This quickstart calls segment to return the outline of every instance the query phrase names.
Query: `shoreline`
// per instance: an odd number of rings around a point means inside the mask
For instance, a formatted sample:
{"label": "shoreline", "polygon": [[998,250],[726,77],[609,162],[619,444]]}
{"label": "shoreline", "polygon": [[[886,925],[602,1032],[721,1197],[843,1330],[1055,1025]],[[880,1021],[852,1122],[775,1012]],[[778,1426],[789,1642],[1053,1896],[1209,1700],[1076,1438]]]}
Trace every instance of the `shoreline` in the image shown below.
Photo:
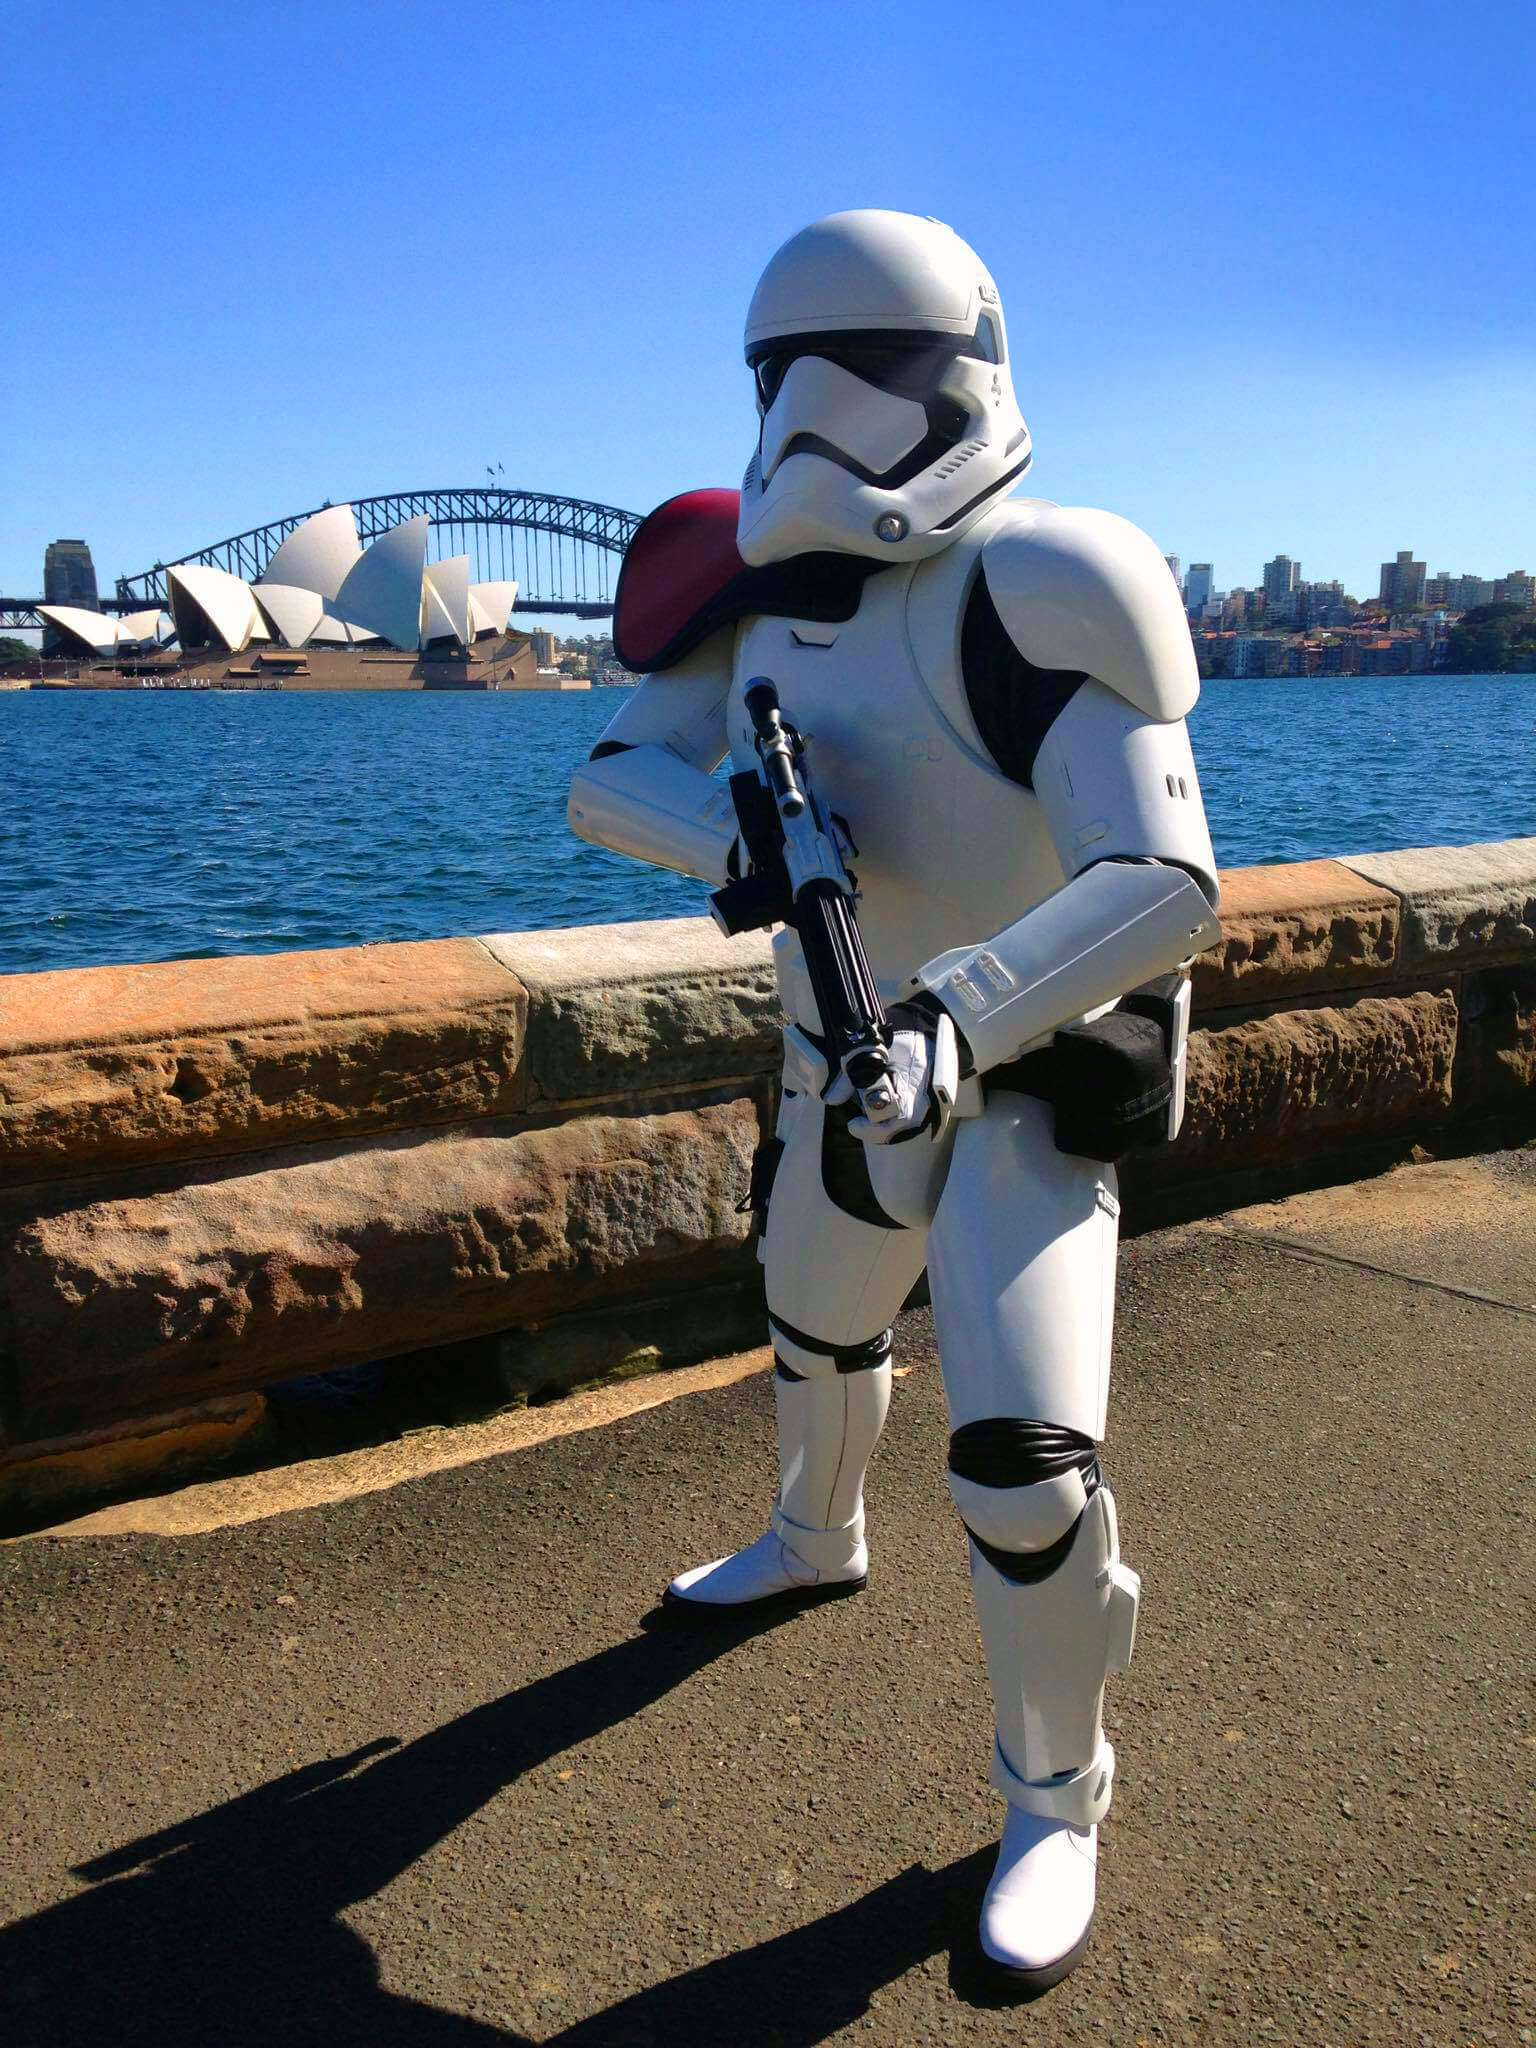
{"label": "shoreline", "polygon": [[[636,683],[610,683],[588,678],[493,680],[423,677],[414,663],[412,671],[397,680],[316,675],[260,679],[94,677],[90,678],[0,677],[0,692],[190,695],[229,694],[274,696],[306,694],[475,694],[560,695],[634,688]],[[1385,683],[1413,684],[1536,681],[1536,670],[1494,671],[1455,671],[1437,669],[1369,674],[1351,672],[1334,675],[1201,675],[1201,685],[1256,685],[1312,684],[1333,687]]]}

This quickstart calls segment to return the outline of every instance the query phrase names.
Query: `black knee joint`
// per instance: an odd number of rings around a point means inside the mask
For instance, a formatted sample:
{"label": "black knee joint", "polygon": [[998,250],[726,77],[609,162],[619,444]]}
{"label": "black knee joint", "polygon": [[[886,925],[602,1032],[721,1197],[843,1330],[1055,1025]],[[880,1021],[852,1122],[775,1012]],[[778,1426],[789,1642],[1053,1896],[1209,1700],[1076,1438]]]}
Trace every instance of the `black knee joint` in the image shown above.
{"label": "black knee joint", "polygon": [[1039,1483],[1078,1469],[1089,1496],[1103,1483],[1094,1439],[1068,1427],[1030,1419],[999,1417],[979,1420],[962,1426],[950,1436],[949,1468],[957,1476],[986,1487],[1008,1488]]}
{"label": "black knee joint", "polygon": [[[849,1374],[873,1369],[889,1362],[892,1346],[892,1332],[888,1327],[869,1340],[850,1346],[837,1346],[815,1337],[796,1328],[770,1310],[768,1319],[772,1329],[797,1348],[813,1356],[830,1359],[838,1374]],[[807,1375],[793,1372],[779,1363],[778,1369],[783,1377],[803,1380]]]}
{"label": "black knee joint", "polygon": [[[974,1484],[999,1489],[1038,1484],[1077,1470],[1082,1478],[1085,1494],[1090,1497],[1104,1482],[1093,1439],[1068,1427],[1030,1419],[988,1418],[964,1425],[950,1436],[949,1462],[951,1473]],[[1064,1562],[1076,1538],[1082,1518],[1080,1513],[1060,1539],[1041,1550],[1025,1552],[1008,1551],[983,1539],[967,1526],[967,1533],[980,1555],[1003,1577],[1013,1584],[1036,1584],[1050,1576]]]}

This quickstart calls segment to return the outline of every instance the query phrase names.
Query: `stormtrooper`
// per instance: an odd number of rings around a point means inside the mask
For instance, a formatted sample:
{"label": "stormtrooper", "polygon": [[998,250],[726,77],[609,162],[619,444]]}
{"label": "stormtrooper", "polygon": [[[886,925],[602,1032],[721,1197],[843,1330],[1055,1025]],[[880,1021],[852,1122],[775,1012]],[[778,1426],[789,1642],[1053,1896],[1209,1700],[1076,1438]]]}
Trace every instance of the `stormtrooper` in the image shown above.
{"label": "stormtrooper", "polygon": [[856,879],[858,928],[888,1017],[891,1085],[877,1115],[832,1058],[796,929],[786,921],[771,941],[786,1022],[781,1111],[752,1172],[774,1364],[781,1474],[766,1533],[743,1549],[675,1578],[667,1600],[701,1617],[760,1601],[807,1602],[857,1593],[867,1582],[863,1478],[888,1413],[892,1319],[926,1265],[949,1415],[948,1481],[962,1526],[997,1720],[990,1779],[1008,1812],[979,1927],[984,1955],[1030,1990],[1060,1981],[1083,1954],[1093,1917],[1098,1826],[1109,1805],[1115,1758],[1100,1723],[1105,1677],[1130,1661],[1140,1581],[1120,1560],[1115,1505],[1096,1449],[1105,1432],[1117,1235],[1116,1157],[1178,1129],[1190,959],[1219,936],[1215,866],[1184,721],[1199,688],[1183,607],[1164,560],[1149,537],[1116,515],[1011,496],[1032,462],[996,286],[971,247],[936,220],[865,209],[822,219],[787,241],[762,274],[745,325],[759,431],[741,492],[693,491],[652,513],[628,550],[616,600],[615,649],[644,676],[573,781],[568,817],[581,838],[729,889],[760,868],[718,765],[759,772],[746,686],[767,677],[796,728]]}

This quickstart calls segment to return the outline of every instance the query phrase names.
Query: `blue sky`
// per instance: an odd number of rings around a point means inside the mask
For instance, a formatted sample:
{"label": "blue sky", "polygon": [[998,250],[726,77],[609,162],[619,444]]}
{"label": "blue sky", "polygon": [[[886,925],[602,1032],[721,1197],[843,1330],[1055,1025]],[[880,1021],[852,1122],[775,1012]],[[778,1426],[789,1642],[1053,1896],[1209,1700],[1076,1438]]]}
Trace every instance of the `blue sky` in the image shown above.
{"label": "blue sky", "polygon": [[1373,595],[1378,562],[1401,546],[1452,572],[1536,568],[1536,316],[1528,11],[1521,5],[1321,5],[931,4],[467,4],[75,5],[63,13],[31,1],[12,8],[5,100],[5,315],[0,336],[0,589],[37,591],[46,540],[83,533],[106,580],[327,498],[474,481],[499,460],[509,481],[644,509],[679,488],[738,480],[755,429],[739,327],[754,279],[772,249],[805,220],[846,205],[887,205],[944,217],[976,245],[1000,282],[1040,495],[1120,510],[1186,560],[1211,559],[1220,586],[1251,582],[1275,550]]}

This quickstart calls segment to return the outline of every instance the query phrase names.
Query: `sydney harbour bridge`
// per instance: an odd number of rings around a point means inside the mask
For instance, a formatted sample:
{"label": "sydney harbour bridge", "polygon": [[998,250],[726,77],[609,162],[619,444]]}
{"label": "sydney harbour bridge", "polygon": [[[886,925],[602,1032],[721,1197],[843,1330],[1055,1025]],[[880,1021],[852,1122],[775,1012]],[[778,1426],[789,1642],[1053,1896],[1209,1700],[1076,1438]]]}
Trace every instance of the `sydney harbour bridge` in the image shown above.
{"label": "sydney harbour bridge", "polygon": [[[359,537],[364,545],[405,521],[424,514],[431,520],[431,556],[468,554],[476,580],[517,580],[517,611],[595,619],[610,616],[620,557],[640,522],[639,515],[610,505],[522,489],[490,486],[428,489],[351,499]],[[313,507],[244,531],[133,575],[118,577],[114,596],[103,595],[98,606],[108,613],[133,613],[166,601],[165,569],[186,564],[208,565],[255,582],[287,536],[323,507]],[[0,598],[0,629],[42,625],[37,598]]]}

